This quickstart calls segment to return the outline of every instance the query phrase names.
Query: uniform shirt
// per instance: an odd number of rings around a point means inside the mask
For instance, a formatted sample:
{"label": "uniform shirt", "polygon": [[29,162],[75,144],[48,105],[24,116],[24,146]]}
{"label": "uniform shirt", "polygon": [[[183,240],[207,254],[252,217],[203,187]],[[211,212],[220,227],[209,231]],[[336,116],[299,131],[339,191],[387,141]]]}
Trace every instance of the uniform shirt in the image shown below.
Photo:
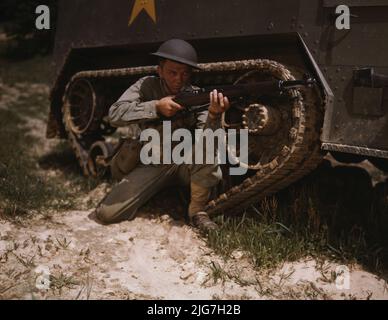
{"label": "uniform shirt", "polygon": [[[147,128],[153,128],[159,131],[161,139],[161,143],[163,143],[162,126],[160,120],[170,120],[167,118],[161,118],[158,113],[156,107],[157,101],[169,95],[165,88],[161,79],[155,76],[148,76],[140,79],[123,93],[123,95],[109,108],[109,120],[111,125],[115,127],[126,127],[127,132],[125,133],[123,138],[130,138],[135,140],[139,140],[141,131]],[[220,120],[213,121],[208,118],[208,110],[189,114],[188,115],[172,121],[171,126],[172,131],[179,128],[185,128],[191,130],[193,139],[195,135],[193,133],[194,129],[204,129],[209,128],[215,130],[220,127]],[[189,85],[184,87],[181,91],[191,91],[197,88],[193,86]],[[161,144],[159,152],[160,159],[163,155],[163,147]],[[172,146],[178,145],[178,142],[173,142]]]}
{"label": "uniform shirt", "polygon": [[[145,127],[145,123],[147,123],[147,127],[152,127],[152,123],[156,123],[161,119],[157,112],[156,107],[157,101],[169,95],[165,88],[161,79],[155,76],[148,76],[142,78],[125,91],[118,101],[111,106],[109,112],[109,116],[110,124],[115,127],[128,126],[135,123],[141,129]],[[183,119],[175,121],[174,119],[173,128],[184,127],[188,129],[197,128],[205,128],[208,111],[203,111],[188,116]],[[192,91],[196,87],[189,85],[184,87],[181,91]],[[138,129],[132,127],[132,132]]]}

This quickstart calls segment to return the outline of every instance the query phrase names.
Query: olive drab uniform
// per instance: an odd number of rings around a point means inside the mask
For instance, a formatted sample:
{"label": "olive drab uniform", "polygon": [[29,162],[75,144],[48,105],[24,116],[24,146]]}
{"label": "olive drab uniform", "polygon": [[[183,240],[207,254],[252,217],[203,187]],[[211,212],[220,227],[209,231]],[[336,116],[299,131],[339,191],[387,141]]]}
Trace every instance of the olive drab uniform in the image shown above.
{"label": "olive drab uniform", "polygon": [[[121,180],[102,201],[96,210],[97,218],[106,223],[111,223],[133,218],[140,207],[161,190],[174,185],[187,185],[194,184],[204,188],[210,188],[217,185],[222,178],[221,170],[217,164],[190,164],[159,164],[145,165],[138,161],[134,160],[134,156],[138,160],[140,150],[142,145],[139,141],[141,131],[146,128],[153,127],[161,132],[160,127],[161,119],[158,114],[156,108],[157,101],[169,95],[168,94],[162,81],[159,77],[149,76],[139,80],[127,90],[109,110],[109,118],[111,125],[118,127],[125,127],[129,130],[126,139],[118,152],[112,159],[111,170],[114,178]],[[188,129],[203,128],[217,129],[218,124],[208,121],[207,111],[203,111],[172,122],[172,130],[179,127]],[[181,90],[192,90],[193,86],[186,86]]]}

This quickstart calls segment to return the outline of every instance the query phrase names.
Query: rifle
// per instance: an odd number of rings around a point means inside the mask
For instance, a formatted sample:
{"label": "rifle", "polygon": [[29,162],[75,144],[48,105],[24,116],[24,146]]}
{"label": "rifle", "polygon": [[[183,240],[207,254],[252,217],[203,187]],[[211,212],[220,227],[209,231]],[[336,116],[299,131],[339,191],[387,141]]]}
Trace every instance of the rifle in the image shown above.
{"label": "rifle", "polygon": [[287,81],[281,80],[274,80],[243,84],[231,85],[227,85],[216,88],[204,88],[188,91],[184,91],[176,95],[173,101],[185,107],[184,113],[202,111],[207,109],[209,102],[209,95],[212,90],[217,89],[217,91],[230,99],[236,98],[251,94],[260,95],[271,94],[275,93],[282,94],[284,91],[301,87],[312,87],[317,81],[313,78],[306,77],[302,80],[291,80]]}

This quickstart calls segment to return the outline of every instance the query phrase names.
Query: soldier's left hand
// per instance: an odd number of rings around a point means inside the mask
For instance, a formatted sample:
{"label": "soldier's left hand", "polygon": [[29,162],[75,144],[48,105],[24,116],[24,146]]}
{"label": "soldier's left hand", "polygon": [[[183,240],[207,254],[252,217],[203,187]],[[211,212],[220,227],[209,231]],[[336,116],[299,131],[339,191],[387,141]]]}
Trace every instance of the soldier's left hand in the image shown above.
{"label": "soldier's left hand", "polygon": [[227,97],[224,97],[222,93],[218,93],[217,90],[213,90],[210,94],[210,104],[208,109],[209,113],[209,117],[213,119],[220,117],[222,113],[226,111],[230,106],[230,105],[229,101]]}

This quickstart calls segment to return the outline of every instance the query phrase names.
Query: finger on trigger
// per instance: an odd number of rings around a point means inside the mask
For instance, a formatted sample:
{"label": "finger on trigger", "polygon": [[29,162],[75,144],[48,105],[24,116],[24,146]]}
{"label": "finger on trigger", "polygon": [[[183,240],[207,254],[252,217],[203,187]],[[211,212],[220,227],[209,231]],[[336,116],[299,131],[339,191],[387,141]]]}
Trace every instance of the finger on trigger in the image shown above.
{"label": "finger on trigger", "polygon": [[224,97],[219,96],[220,105],[221,109],[224,109]]}
{"label": "finger on trigger", "polygon": [[174,102],[171,104],[172,110],[179,110],[183,109],[183,107],[177,103],[175,102]]}
{"label": "finger on trigger", "polygon": [[218,96],[219,100],[219,104],[222,109],[224,106],[224,98],[222,93],[219,93]]}
{"label": "finger on trigger", "polygon": [[227,109],[230,105],[228,97],[224,97],[224,104]]}

